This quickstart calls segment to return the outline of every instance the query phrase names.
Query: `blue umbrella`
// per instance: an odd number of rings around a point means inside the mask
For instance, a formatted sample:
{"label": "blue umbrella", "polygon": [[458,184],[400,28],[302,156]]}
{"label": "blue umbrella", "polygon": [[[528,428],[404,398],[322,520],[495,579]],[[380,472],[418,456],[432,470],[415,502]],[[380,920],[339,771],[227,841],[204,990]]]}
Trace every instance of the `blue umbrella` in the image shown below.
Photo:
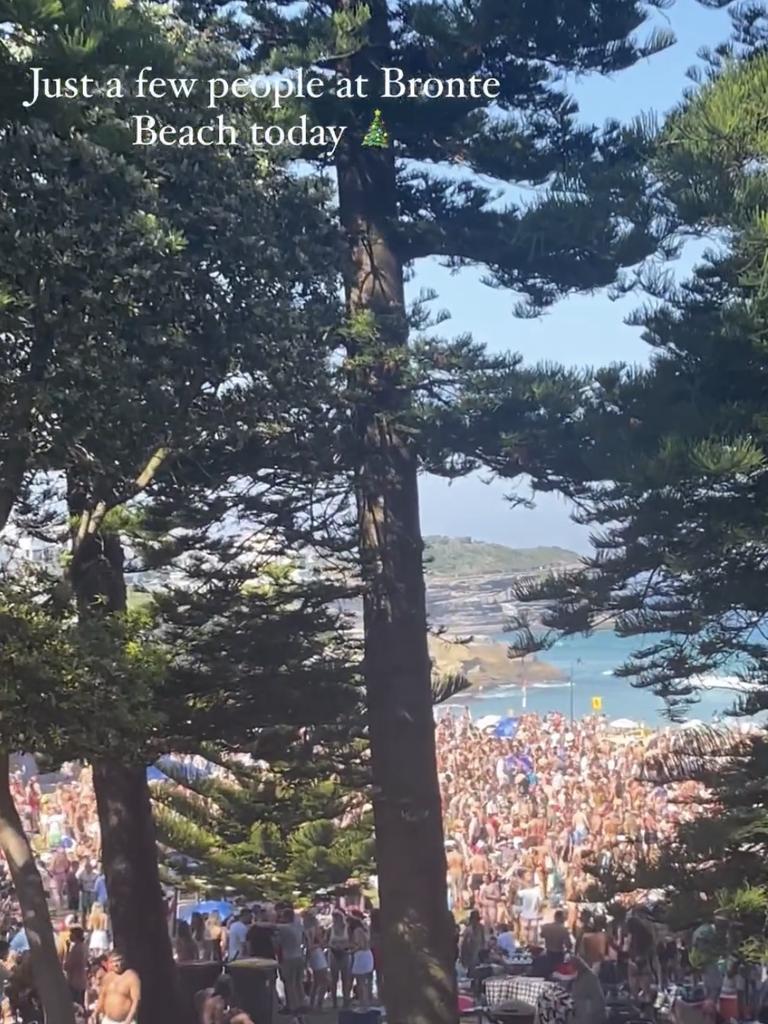
{"label": "blue umbrella", "polygon": [[13,938],[10,943],[10,948],[13,952],[22,953],[29,951],[30,947],[25,929],[22,928]]}
{"label": "blue umbrella", "polygon": [[203,915],[218,912],[222,920],[226,920],[230,916],[235,913],[236,909],[233,905],[225,901],[210,900],[201,902],[196,905],[191,905],[183,907],[179,912],[179,918],[186,921],[190,921],[193,914],[198,913]]}
{"label": "blue umbrella", "polygon": [[514,739],[517,733],[519,726],[519,719],[512,717],[501,718],[494,731],[494,735],[498,738],[503,738]]}
{"label": "blue umbrella", "polygon": [[526,773],[530,773],[534,767],[532,759],[527,755],[509,756],[505,761],[505,768],[508,773],[522,771]]}

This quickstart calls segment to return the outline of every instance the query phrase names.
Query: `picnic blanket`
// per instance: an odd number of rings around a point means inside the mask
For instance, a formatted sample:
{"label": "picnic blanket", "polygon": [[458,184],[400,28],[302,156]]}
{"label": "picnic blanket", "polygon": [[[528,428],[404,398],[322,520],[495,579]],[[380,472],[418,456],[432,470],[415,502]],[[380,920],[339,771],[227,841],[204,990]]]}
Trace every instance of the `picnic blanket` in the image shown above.
{"label": "picnic blanket", "polygon": [[517,1000],[528,1004],[536,1011],[536,1024],[566,1024],[573,1009],[573,1002],[569,993],[558,984],[537,978],[525,977],[503,977],[488,979],[485,984],[485,993],[487,1005],[491,1011],[505,1003]]}

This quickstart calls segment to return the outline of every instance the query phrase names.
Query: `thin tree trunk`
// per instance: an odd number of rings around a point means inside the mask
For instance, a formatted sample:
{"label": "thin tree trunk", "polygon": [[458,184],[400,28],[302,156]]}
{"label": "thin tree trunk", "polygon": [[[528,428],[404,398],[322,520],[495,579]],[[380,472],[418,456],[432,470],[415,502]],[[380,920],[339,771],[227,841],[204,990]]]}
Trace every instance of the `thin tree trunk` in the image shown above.
{"label": "thin tree trunk", "polygon": [[[42,1006],[46,1024],[74,1024],[74,1010],[72,998],[58,957],[49,910],[42,881],[29,843],[14,803],[10,787],[10,761],[8,753],[0,753],[0,846],[8,863],[31,952],[34,981]],[[36,390],[43,378],[52,343],[52,334],[45,333],[37,339],[32,355],[29,390],[12,414],[15,428],[9,432],[14,438],[13,446],[0,461],[0,532],[5,528],[21,490],[28,464],[31,418]]]}
{"label": "thin tree trunk", "polygon": [[[384,999],[390,1024],[449,1024],[457,1019],[454,925],[447,904],[444,841],[436,761],[417,476],[417,456],[403,423],[410,401],[401,368],[408,340],[402,264],[391,238],[396,217],[396,181],[392,149],[363,148],[353,137],[338,151],[337,168],[342,224],[349,243],[349,260],[345,278],[347,304],[352,323],[363,312],[375,318],[376,342],[351,343],[353,385],[359,392],[356,416],[360,452],[357,479],[360,556],[364,580],[365,674],[368,702],[377,860],[381,907],[383,973],[385,978]],[[366,75],[375,82],[378,69],[388,63],[389,34],[387,0],[370,0],[369,48],[349,61],[346,73]],[[355,0],[339,0],[340,7],[355,7]]]}
{"label": "thin tree trunk", "polygon": [[46,1024],[74,1024],[73,1001],[58,958],[46,896],[31,848],[14,803],[9,784],[9,754],[0,754],[0,846],[5,854],[22,912],[23,923],[30,947],[35,985],[44,1010]]}
{"label": "thin tree trunk", "polygon": [[176,973],[158,869],[156,839],[145,766],[126,766],[111,759],[95,761],[93,768],[94,786],[102,832],[102,856],[108,891],[110,915],[116,945],[139,975],[142,985],[142,996],[139,1014],[139,1024],[182,1024],[178,995]]}

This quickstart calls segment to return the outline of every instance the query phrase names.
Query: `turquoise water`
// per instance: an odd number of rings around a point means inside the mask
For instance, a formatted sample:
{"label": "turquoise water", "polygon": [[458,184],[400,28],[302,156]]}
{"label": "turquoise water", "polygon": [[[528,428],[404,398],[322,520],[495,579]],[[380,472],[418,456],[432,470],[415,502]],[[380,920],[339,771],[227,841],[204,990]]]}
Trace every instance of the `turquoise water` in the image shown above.
{"label": "turquoise water", "polygon": [[[650,691],[633,687],[629,679],[613,677],[612,671],[626,660],[632,651],[643,645],[639,638],[621,638],[609,630],[599,630],[589,637],[571,637],[558,642],[556,646],[540,655],[542,660],[557,667],[568,677],[573,669],[573,705],[576,718],[592,713],[592,697],[602,698],[602,711],[610,718],[629,718],[652,725],[661,724],[666,720],[664,703]],[[517,686],[504,686],[478,694],[455,699],[452,703],[469,705],[474,718],[489,714],[505,715],[509,713],[518,714],[524,710],[522,689]],[[544,713],[554,711],[571,714],[571,687],[567,681],[553,684],[537,683],[527,688],[525,709],[530,713]],[[733,704],[734,694],[726,690],[703,692],[699,701],[686,712],[686,717],[707,721]]]}

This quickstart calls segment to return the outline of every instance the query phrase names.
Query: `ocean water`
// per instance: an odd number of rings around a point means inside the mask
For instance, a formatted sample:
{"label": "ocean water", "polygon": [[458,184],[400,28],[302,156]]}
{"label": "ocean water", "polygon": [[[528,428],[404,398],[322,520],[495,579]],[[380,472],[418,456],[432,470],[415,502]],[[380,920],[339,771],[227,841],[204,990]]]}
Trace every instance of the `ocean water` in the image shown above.
{"label": "ocean water", "polygon": [[[602,712],[610,718],[629,718],[648,725],[661,725],[669,721],[664,702],[650,691],[632,686],[630,679],[614,677],[613,670],[624,662],[634,650],[643,645],[640,638],[620,638],[612,630],[600,630],[588,637],[576,636],[563,639],[556,646],[540,655],[542,660],[557,667],[568,677],[573,670],[573,693],[569,682],[533,684],[524,691],[517,685],[504,686],[454,699],[453,703],[469,706],[473,716],[519,714],[523,711],[542,714],[554,711],[570,715],[572,699],[574,716],[579,717],[593,713],[592,698],[599,697],[602,701]],[[708,721],[733,706],[735,694],[727,689],[702,692],[697,703],[686,710],[684,718]],[[504,637],[496,637],[497,642],[505,643]]]}

